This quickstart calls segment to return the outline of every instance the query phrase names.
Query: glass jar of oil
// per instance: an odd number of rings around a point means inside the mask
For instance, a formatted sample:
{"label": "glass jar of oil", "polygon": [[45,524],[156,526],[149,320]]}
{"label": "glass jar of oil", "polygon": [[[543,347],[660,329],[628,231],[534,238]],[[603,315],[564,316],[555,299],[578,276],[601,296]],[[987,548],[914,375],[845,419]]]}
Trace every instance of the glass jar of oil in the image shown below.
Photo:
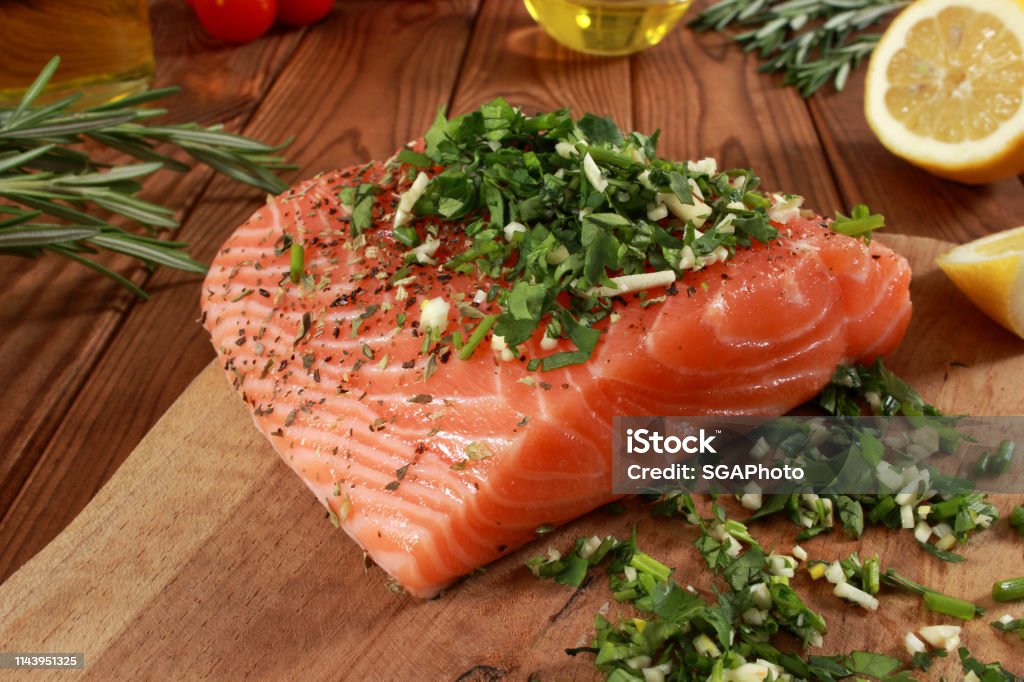
{"label": "glass jar of oil", "polygon": [[572,49],[592,54],[609,55],[623,55],[639,51],[656,44],[675,26],[691,4],[691,0],[523,0],[532,18],[540,24],[553,39]]}
{"label": "glass jar of oil", "polygon": [[84,106],[108,101],[145,89],[153,74],[153,52],[146,0],[0,0],[0,108],[13,106],[51,58],[56,55],[61,56],[61,63],[41,102],[81,90],[85,93],[77,105]]}

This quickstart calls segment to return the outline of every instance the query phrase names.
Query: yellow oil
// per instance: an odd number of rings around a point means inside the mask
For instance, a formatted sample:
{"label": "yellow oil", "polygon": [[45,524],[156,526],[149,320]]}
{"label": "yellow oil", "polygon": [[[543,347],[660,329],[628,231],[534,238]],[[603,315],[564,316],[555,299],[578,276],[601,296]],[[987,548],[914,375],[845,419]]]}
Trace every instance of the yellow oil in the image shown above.
{"label": "yellow oil", "polygon": [[637,52],[660,42],[675,26],[691,4],[691,0],[523,0],[532,18],[545,29],[550,36],[560,43],[572,49],[587,53],[605,55],[622,55]]}
{"label": "yellow oil", "polygon": [[153,52],[146,0],[0,0],[0,107],[13,106],[49,60],[57,54],[62,62],[41,102],[79,90],[86,92],[80,106],[108,101],[144,89],[153,75]]}

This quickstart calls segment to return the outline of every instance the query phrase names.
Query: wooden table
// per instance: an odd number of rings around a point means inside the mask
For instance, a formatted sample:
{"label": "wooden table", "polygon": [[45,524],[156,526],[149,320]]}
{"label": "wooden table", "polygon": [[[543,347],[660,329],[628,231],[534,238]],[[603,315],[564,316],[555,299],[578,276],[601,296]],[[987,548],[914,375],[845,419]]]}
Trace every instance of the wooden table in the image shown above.
{"label": "wooden table", "polygon": [[[625,128],[649,132],[661,127],[661,153],[678,159],[716,156],[722,166],[753,166],[768,188],[800,192],[808,205],[827,213],[863,202],[886,215],[890,231],[960,241],[1024,223],[1024,194],[1019,178],[975,189],[935,178],[889,155],[869,131],[862,113],[862,72],[853,76],[844,93],[823,92],[806,102],[775,77],[756,74],[757,62],[723,37],[678,29],[659,46],[630,58],[599,59],[560,48],[532,23],[521,4],[512,0],[344,0],[323,23],[307,29],[278,29],[245,46],[229,47],[207,38],[181,0],[154,0],[151,8],[157,56],[157,85],[180,84],[184,91],[172,102],[172,121],[226,122],[230,129],[273,142],[295,135],[286,155],[300,167],[286,176],[296,180],[323,170],[383,157],[427,128],[439,105],[459,114],[499,95],[530,110],[565,107],[612,116]],[[150,274],[126,261],[111,261],[154,295],[146,304],[89,271],[50,257],[36,262],[0,260],[0,289],[7,295],[0,317],[0,430],[6,450],[0,458],[0,581],[32,557],[80,512],[156,421],[214,355],[207,337],[197,323],[200,279],[165,269]],[[145,191],[176,209],[193,256],[208,261],[226,236],[262,202],[260,194],[198,168],[185,175],[165,174],[151,180]]]}

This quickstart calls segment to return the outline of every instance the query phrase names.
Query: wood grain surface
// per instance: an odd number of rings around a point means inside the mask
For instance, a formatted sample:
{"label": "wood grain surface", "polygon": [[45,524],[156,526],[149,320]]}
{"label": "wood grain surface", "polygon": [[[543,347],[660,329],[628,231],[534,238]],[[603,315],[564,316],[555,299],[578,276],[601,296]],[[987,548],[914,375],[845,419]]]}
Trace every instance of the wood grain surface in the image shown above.
{"label": "wood grain surface", "polygon": [[[114,357],[112,345],[126,319],[130,319],[139,302],[118,284],[56,257],[30,262],[9,258],[0,259],[0,285],[6,296],[0,312],[0,387],[0,430],[6,447],[0,461],[0,519],[5,519],[18,498],[30,507],[41,508],[38,495],[25,487],[41,463],[59,464],[45,454],[80,393],[99,382],[101,360],[112,360],[125,367],[125,356]],[[230,128],[244,128],[303,35],[300,31],[277,35],[271,42],[226,49],[205,36],[183,2],[158,2],[150,9],[155,43],[161,47],[155,85],[183,85],[167,118],[172,122],[226,123]],[[143,195],[175,209],[187,240],[192,210],[198,206],[213,173],[207,168],[197,168],[187,174],[165,173],[147,179]],[[126,258],[114,257],[109,264],[143,287],[160,289],[146,269]],[[0,577],[9,573],[19,547],[0,531]],[[97,470],[102,475],[111,462],[106,456],[92,457],[83,471]],[[128,362],[133,381],[144,380],[151,368]],[[116,447],[119,428],[104,432],[113,441],[98,446],[97,453]],[[180,309],[196,308],[194,289],[178,300]],[[151,425],[169,402],[146,415]],[[126,455],[145,430],[119,451]],[[22,556],[18,564],[40,548],[41,543]],[[98,486],[79,489],[88,496],[95,492]],[[260,197],[258,190],[251,190],[248,201]],[[71,504],[75,512],[87,499]],[[50,536],[74,516],[62,520]],[[183,384],[169,398],[174,400]],[[174,282],[184,281],[179,272]]]}
{"label": "wood grain surface", "polygon": [[[875,140],[862,116],[862,76],[856,73],[843,93],[822,92],[806,103],[776,77],[756,74],[757,61],[720,36],[677,29],[658,47],[630,57],[605,59],[576,54],[557,45],[532,23],[518,0],[349,0],[337,3],[327,21],[307,29],[279,29],[245,46],[228,46],[207,38],[181,0],[152,0],[158,85],[181,84],[168,119],[226,123],[228,128],[271,141],[296,136],[286,155],[300,167],[288,179],[385,155],[422,132],[440,104],[459,114],[499,94],[531,110],[565,106],[614,116],[623,127],[662,132],[661,152],[675,157],[717,156],[723,165],[754,166],[767,188],[804,193],[808,204],[826,213],[864,201],[887,215],[890,232],[937,236],[957,242],[1024,222],[1024,193],[1017,178],[975,189],[935,178],[889,155]],[[63,260],[0,259],[0,284],[6,295],[0,318],[0,432],[6,446],[0,460],[0,581],[8,577],[47,544],[84,508],[213,355],[197,323],[200,279],[164,269],[151,274],[122,259],[109,261],[155,295],[143,305],[107,281]],[[942,361],[904,345],[895,360],[923,382],[922,390],[940,405],[1024,413],[1019,387],[1003,380],[1002,367],[1017,368],[1021,342],[978,314],[936,273],[924,275],[946,298],[919,300],[914,329],[923,324]],[[208,260],[234,227],[261,203],[259,193],[198,171],[157,176],[145,188],[147,194],[176,209],[194,256]],[[264,492],[288,507],[286,527],[300,527],[319,511],[294,483],[274,480]],[[227,673],[231,661],[211,655],[189,669],[196,674]],[[220,510],[197,510],[199,517],[220,529]],[[329,550],[308,559],[312,566],[345,545],[331,537]],[[961,324],[984,336],[956,345]],[[273,634],[252,625],[247,635],[270,643]],[[331,594],[331,576],[322,582],[298,584]],[[419,621],[428,627],[436,612],[417,610]],[[244,597],[268,605],[275,593]],[[553,629],[542,641],[564,647]],[[390,604],[377,589],[366,598]],[[337,660],[338,651],[328,646],[326,660]],[[212,624],[226,632],[238,622]],[[471,658],[449,660],[452,670]],[[207,576],[203,585],[227,586]],[[406,643],[395,648],[398,666]],[[280,482],[292,497],[272,487]]]}
{"label": "wood grain surface", "polygon": [[[362,550],[328,523],[322,508],[261,437],[218,366],[211,364],[189,387],[72,525],[0,587],[0,650],[85,651],[87,679],[263,677],[267,678],[404,680],[593,679],[588,657],[569,658],[562,649],[588,643],[595,614],[611,600],[601,573],[578,590],[534,579],[522,563],[548,546],[564,549],[580,534],[628,534],[635,524],[642,548],[677,568],[676,579],[709,594],[714,582],[692,544],[697,531],[683,522],[651,518],[644,502],[630,500],[625,516],[596,511],[459,583],[434,601],[390,593],[382,570],[364,565]],[[948,244],[927,238],[890,237],[887,241],[913,263],[915,314],[907,339],[890,364],[946,409],[988,414],[1024,412],[1024,364],[1016,339],[977,313],[949,315],[950,302],[960,295],[934,270],[933,259]],[[802,543],[814,558],[841,558],[853,550],[880,554],[882,563],[928,585],[990,607],[990,584],[1024,562],[1020,540],[1004,522],[967,544],[965,565],[944,564],[916,549],[906,533],[869,529],[858,544],[838,532]],[[823,652],[833,653],[868,648],[902,657],[902,635],[911,629],[943,621],[911,596],[885,592],[877,614],[846,606],[803,573],[794,584],[830,625]],[[1014,671],[1013,643],[981,619],[966,626],[965,643],[981,658],[1000,659]],[[797,531],[787,520],[755,525],[761,544],[788,550]],[[995,496],[1003,515],[1015,501],[1006,496]],[[947,660],[940,669],[955,678],[958,666]],[[1015,608],[1000,604],[993,615]]]}

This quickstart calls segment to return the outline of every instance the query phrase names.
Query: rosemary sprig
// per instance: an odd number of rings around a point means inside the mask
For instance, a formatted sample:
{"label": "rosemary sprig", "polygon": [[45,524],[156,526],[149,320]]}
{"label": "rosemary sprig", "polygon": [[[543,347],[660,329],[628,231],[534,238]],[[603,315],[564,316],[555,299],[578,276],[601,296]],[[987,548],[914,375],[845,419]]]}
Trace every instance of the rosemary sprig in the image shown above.
{"label": "rosemary sprig", "polygon": [[[88,256],[104,250],[133,256],[152,268],[159,265],[202,274],[207,267],[184,253],[185,243],[156,238],[158,230],[178,228],[173,209],[139,198],[140,179],[160,170],[188,171],[190,166],[157,150],[158,145],[171,145],[230,178],[275,194],[288,188],[272,171],[291,167],[275,154],[291,141],[273,147],[247,137],[224,132],[222,125],[203,127],[196,124],[146,125],[147,119],[165,114],[167,110],[142,106],[176,93],[178,88],[153,89],[119,101],[79,111],[70,109],[81,96],[80,92],[44,106],[33,106],[58,67],[59,57],[52,58],[14,109],[0,109],[0,254],[35,258],[49,253],[60,255],[97,270],[143,298],[148,296],[131,281]],[[132,164],[113,165],[97,160],[81,147],[83,142],[98,143],[140,161]],[[137,235],[96,214],[98,209],[143,227],[150,236]]]}
{"label": "rosemary sprig", "polygon": [[880,34],[862,32],[868,27],[876,24],[909,4],[909,0],[721,0],[700,13],[689,25],[697,31],[711,30],[722,32],[732,26],[748,29],[731,35],[749,51],[756,51],[765,63],[759,69],[764,72],[784,72],[784,84],[795,86],[804,97],[808,97],[831,80],[837,91],[843,89],[850,73],[869,55],[880,38]]}

